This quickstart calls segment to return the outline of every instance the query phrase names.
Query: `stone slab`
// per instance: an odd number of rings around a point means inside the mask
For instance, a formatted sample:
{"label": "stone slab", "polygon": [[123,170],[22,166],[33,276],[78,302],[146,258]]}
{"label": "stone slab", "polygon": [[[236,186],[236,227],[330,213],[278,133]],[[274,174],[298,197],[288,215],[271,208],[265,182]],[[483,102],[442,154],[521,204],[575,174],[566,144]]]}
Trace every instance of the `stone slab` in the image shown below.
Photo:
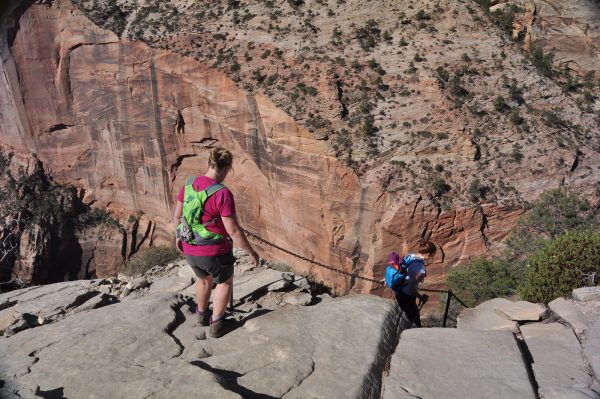
{"label": "stone slab", "polygon": [[540,388],[539,393],[540,399],[600,399],[600,395],[591,389],[583,388],[553,387],[550,387],[548,388]]}
{"label": "stone slab", "polygon": [[598,301],[600,302],[600,286],[594,287],[583,287],[572,290],[572,295],[573,299],[581,302]]}
{"label": "stone slab", "polygon": [[338,298],[310,307],[282,308],[248,320],[244,326],[217,340],[198,341],[195,351],[212,355],[197,362],[203,369],[227,370],[241,376],[236,381],[258,397],[283,397],[288,399],[305,398],[379,398],[382,372],[387,359],[393,350],[401,324],[401,313],[395,302],[368,295],[352,295]]}
{"label": "stone slab", "polygon": [[394,399],[400,397],[430,399],[442,398],[447,399],[494,399],[532,399],[536,397],[530,382],[522,354],[512,333],[505,331],[470,331],[440,328],[406,330],[401,335],[399,344],[392,358],[389,373],[384,379],[384,388],[383,399]]}
{"label": "stone slab", "polygon": [[175,293],[183,291],[189,287],[193,284],[192,279],[188,277],[177,277],[167,277],[153,281],[149,289],[149,294],[154,294]]}
{"label": "stone slab", "polygon": [[242,275],[234,277],[233,290],[234,300],[239,300],[249,295],[259,289],[266,288],[270,285],[278,281],[282,280],[282,272],[275,270],[266,268],[262,268],[254,271],[248,272]]}
{"label": "stone slab", "polygon": [[583,344],[584,353],[596,377],[596,379],[600,380],[600,318],[592,326],[589,330],[586,338]]}
{"label": "stone slab", "polygon": [[0,390],[0,398],[18,391],[21,397],[33,397],[38,386],[44,392],[62,387],[64,397],[75,398],[131,398],[164,397],[196,397],[200,391],[206,397],[239,398],[243,396],[222,389],[211,372],[206,372],[178,358],[182,350],[178,343],[166,332],[175,324],[177,303],[168,298],[124,302],[91,311],[78,313],[54,323],[23,331],[7,339],[0,340],[0,357],[2,361],[0,376],[6,383]]}
{"label": "stone slab", "polygon": [[243,326],[218,339],[207,338],[202,327],[196,326],[184,299],[177,296],[150,296],[75,314],[47,325],[23,331],[7,339],[0,339],[0,377],[5,383],[0,389],[0,397],[34,397],[37,389],[44,392],[60,389],[64,398],[128,398],[132,399],[174,397],[239,398],[263,397],[308,398],[358,397],[371,398],[380,397],[381,375],[399,333],[401,314],[395,302],[368,295],[358,295],[334,299],[312,307],[283,308],[270,312],[249,315]]}
{"label": "stone slab", "polygon": [[505,304],[502,304],[495,308],[495,311],[503,317],[519,322],[530,321],[537,321],[545,317],[548,311],[546,307],[540,304],[537,304],[525,301],[518,301]]}
{"label": "stone slab", "polygon": [[557,298],[548,304],[549,308],[558,316],[565,321],[569,323],[578,334],[585,332],[587,330],[589,321],[585,315],[570,301],[563,298]]}
{"label": "stone slab", "polygon": [[562,325],[558,323],[535,325],[520,326],[533,361],[532,366],[535,377],[539,387],[549,389],[553,387],[582,388],[589,388],[593,382],[583,358],[582,351],[579,341],[571,328]]}
{"label": "stone slab", "polygon": [[510,306],[512,302],[503,298],[496,298],[485,302],[473,308],[464,309],[457,318],[457,328],[463,330],[488,331],[504,331],[519,332],[518,323],[500,315],[495,310],[502,306]]}
{"label": "stone slab", "polygon": [[51,320],[69,310],[82,304],[100,293],[93,286],[91,281],[80,280],[53,284],[20,290],[5,294],[9,298],[17,303],[7,309],[0,311],[0,313],[10,310],[21,314],[27,313],[39,316],[45,319]]}

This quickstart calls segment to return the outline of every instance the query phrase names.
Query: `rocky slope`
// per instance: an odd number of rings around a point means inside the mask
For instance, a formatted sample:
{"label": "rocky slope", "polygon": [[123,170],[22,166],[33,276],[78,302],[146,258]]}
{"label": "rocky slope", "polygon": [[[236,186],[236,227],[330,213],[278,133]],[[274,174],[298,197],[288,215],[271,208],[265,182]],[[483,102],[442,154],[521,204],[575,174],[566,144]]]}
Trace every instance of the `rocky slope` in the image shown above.
{"label": "rocky slope", "polygon": [[[534,68],[521,46],[558,46],[557,32],[543,27],[560,20],[562,29],[586,22],[590,27],[572,34],[588,46],[557,50],[557,62],[568,56],[578,60],[578,72],[596,71],[597,3],[573,0],[570,7],[549,2],[521,3],[509,27],[492,22],[499,19],[473,3],[404,1],[377,5],[362,0],[290,2],[191,2],[56,0],[12,2],[5,6],[0,54],[0,139],[7,151],[34,154],[57,181],[72,184],[85,191],[84,201],[115,212],[123,221],[142,212],[153,226],[149,241],[171,240],[171,227],[167,224],[176,192],[186,177],[204,171],[207,149],[219,143],[236,153],[235,173],[228,183],[238,198],[238,212],[244,226],[273,242],[321,262],[378,278],[382,275],[384,258],[390,249],[401,250],[422,237],[432,238],[440,249],[431,270],[433,284],[443,281],[446,269],[460,261],[497,250],[522,210],[521,205],[546,189],[564,185],[597,201],[598,167],[598,92],[593,78],[585,81],[545,68],[543,55]],[[327,282],[339,292],[379,290],[378,286],[352,280],[277,253],[277,257]],[[510,41],[509,35],[527,26],[523,44]],[[268,258],[276,253],[266,246],[261,251]],[[98,275],[110,275],[114,270],[98,268]]]}
{"label": "rocky slope", "polygon": [[[600,365],[600,287],[575,290],[578,301],[559,299],[550,303],[550,311],[541,305],[497,299],[461,313],[459,328],[429,328],[404,330],[410,325],[394,302],[370,295],[351,295],[333,298],[307,279],[264,267],[252,268],[247,257],[236,264],[233,317],[237,327],[218,340],[207,336],[207,328],[195,324],[192,273],[184,261],[152,269],[143,276],[74,281],[26,288],[0,295],[0,398],[68,397],[159,398],[169,397],[278,398],[485,398],[599,399],[597,377]],[[504,326],[489,321],[495,317],[503,320]]]}

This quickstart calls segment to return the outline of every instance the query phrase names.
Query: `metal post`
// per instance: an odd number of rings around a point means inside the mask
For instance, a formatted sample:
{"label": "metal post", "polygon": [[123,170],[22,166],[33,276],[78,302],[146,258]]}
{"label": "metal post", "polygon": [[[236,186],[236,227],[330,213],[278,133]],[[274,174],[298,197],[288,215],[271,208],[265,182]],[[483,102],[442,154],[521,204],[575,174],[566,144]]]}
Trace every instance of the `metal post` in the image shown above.
{"label": "metal post", "polygon": [[447,300],[445,308],[443,323],[443,327],[446,327],[446,324],[450,306],[450,304],[452,297],[452,291],[450,288],[447,293]]}

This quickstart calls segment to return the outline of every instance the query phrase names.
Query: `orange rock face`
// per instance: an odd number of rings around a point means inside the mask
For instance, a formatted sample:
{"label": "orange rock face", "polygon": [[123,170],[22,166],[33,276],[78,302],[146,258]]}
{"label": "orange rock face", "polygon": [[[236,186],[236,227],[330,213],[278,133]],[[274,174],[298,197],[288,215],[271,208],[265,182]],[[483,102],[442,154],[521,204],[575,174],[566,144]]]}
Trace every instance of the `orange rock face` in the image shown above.
{"label": "orange rock face", "polygon": [[[85,201],[113,211],[125,218],[142,212],[153,224],[148,241],[171,242],[174,236],[169,222],[177,193],[187,176],[205,173],[208,148],[220,144],[235,154],[234,172],[226,182],[235,195],[239,219],[245,228],[280,246],[317,261],[380,280],[389,250],[403,251],[422,237],[431,238],[439,247],[428,282],[441,283],[448,268],[461,260],[489,253],[507,233],[521,212],[490,204],[445,212],[428,200],[417,198],[408,203],[399,203],[376,182],[362,183],[356,174],[332,156],[323,141],[314,138],[263,95],[247,95],[226,76],[190,58],[164,50],[155,50],[140,42],[121,40],[112,33],[93,25],[65,0],[49,5],[32,5],[18,19],[19,28],[2,41],[0,72],[0,139],[3,145],[19,153],[35,153],[56,180],[85,189]],[[299,272],[311,273],[341,294],[352,290],[380,292],[378,285],[357,280],[315,266],[258,243],[261,256],[288,262]],[[87,243],[85,258],[102,256],[97,244]],[[95,265],[99,275],[115,274],[114,266]],[[118,257],[119,251],[109,250],[102,244],[106,256]]]}

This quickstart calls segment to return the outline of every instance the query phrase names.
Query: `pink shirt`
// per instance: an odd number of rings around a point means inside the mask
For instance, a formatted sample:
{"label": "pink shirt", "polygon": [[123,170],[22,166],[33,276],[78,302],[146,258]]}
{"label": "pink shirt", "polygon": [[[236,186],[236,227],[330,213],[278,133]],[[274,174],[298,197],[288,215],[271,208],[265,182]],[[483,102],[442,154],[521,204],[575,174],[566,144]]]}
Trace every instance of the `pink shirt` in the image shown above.
{"label": "pink shirt", "polygon": [[[201,219],[202,224],[216,218],[215,223],[206,227],[209,231],[229,237],[229,236],[220,217],[230,217],[235,215],[235,205],[233,195],[229,189],[225,188],[218,191],[209,197],[205,204]],[[185,255],[200,256],[211,256],[225,254],[232,250],[231,240],[226,239],[220,244],[215,245],[199,246],[193,245],[183,242],[183,251]],[[197,176],[192,184],[193,188],[197,191],[201,191],[212,185],[216,184],[219,182],[205,176]],[[182,187],[176,201],[184,202],[184,195],[185,187]]]}

